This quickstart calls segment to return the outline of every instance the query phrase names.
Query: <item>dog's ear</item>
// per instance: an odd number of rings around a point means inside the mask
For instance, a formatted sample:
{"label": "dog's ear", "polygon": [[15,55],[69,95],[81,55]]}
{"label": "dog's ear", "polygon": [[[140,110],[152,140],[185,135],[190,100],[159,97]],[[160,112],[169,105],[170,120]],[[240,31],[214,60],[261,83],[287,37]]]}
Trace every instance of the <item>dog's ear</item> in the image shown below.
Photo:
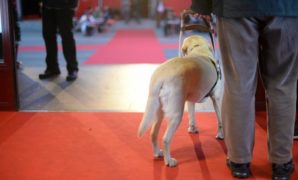
{"label": "dog's ear", "polygon": [[187,47],[185,46],[183,46],[181,50],[182,52],[182,56],[186,56],[187,54]]}
{"label": "dog's ear", "polygon": [[186,56],[188,51],[188,50],[189,43],[186,38],[183,42],[181,49],[182,55],[182,56]]}

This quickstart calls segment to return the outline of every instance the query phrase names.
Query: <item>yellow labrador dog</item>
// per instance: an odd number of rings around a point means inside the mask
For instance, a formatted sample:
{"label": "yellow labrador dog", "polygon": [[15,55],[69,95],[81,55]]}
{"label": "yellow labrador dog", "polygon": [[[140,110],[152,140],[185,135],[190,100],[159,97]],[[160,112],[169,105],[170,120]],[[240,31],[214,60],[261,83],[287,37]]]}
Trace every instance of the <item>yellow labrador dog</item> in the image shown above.
{"label": "yellow labrador dog", "polygon": [[[220,107],[222,96],[222,81],[219,77],[219,72],[216,67],[216,62],[213,55],[212,50],[207,40],[201,36],[194,35],[185,38],[182,44],[182,49],[183,57],[177,57],[169,60],[159,66],[152,75],[150,85],[148,98],[145,112],[142,120],[139,126],[138,133],[139,137],[143,135],[152,123],[151,135],[151,139],[153,147],[154,157],[159,158],[163,157],[166,165],[172,167],[176,166],[177,162],[170,154],[170,144],[174,134],[181,121],[183,115],[185,103],[187,101],[189,117],[189,126],[188,131],[191,133],[197,133],[198,131],[195,124],[195,103],[202,102],[208,97],[211,97],[217,115],[218,123],[218,127],[217,138],[223,139],[223,134]],[[162,120],[165,114],[168,120],[168,127],[163,137],[164,151],[159,148],[158,142],[158,134]]]}

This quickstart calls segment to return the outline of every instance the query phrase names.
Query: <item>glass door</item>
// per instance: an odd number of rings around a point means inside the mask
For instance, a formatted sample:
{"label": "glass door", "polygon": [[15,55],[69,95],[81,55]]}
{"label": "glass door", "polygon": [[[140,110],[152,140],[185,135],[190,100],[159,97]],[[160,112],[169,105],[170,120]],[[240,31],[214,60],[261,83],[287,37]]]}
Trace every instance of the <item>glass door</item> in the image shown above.
{"label": "glass door", "polygon": [[[3,52],[2,54],[3,50],[2,43],[0,43],[0,62],[1,64],[4,63],[3,56]],[[1,7],[0,9],[0,42],[2,42],[2,21],[1,18],[2,20],[1,16],[2,18],[1,14],[2,10],[1,12]]]}
{"label": "glass door", "polygon": [[11,1],[1,1],[0,2],[0,111],[16,111],[18,103],[17,102],[17,86],[16,82],[15,63],[15,51],[13,38],[13,34],[14,30],[12,24],[12,16]]}

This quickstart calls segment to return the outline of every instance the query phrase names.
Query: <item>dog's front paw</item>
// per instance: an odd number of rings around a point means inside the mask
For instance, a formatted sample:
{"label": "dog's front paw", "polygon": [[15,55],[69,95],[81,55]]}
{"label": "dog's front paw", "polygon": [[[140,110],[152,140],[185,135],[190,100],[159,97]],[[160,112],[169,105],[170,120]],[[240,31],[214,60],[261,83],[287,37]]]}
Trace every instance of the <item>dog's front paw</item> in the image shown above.
{"label": "dog's front paw", "polygon": [[188,128],[188,132],[192,134],[195,134],[199,132],[198,129],[194,126],[189,126]]}
{"label": "dog's front paw", "polygon": [[224,138],[224,136],[222,135],[216,135],[216,139],[223,140]]}
{"label": "dog's front paw", "polygon": [[223,140],[224,138],[223,130],[221,129],[219,129],[217,133],[216,138],[220,140]]}
{"label": "dog's front paw", "polygon": [[164,157],[163,156],[163,152],[160,148],[158,151],[154,152],[154,158],[157,159]]}
{"label": "dog's front paw", "polygon": [[176,159],[172,158],[171,158],[167,160],[165,158],[165,165],[169,167],[175,167],[178,163]]}

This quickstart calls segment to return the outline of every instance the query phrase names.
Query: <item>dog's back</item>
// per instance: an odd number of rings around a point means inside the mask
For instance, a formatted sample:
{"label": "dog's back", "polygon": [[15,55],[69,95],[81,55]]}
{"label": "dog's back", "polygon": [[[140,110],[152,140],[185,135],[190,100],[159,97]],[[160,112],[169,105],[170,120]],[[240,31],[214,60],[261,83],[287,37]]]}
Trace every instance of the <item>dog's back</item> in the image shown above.
{"label": "dog's back", "polygon": [[[184,104],[186,100],[194,102],[200,102],[208,93],[216,81],[216,71],[213,65],[207,57],[202,56],[200,57],[179,57],[171,59],[159,66],[154,72],[151,78],[148,98],[146,107],[143,118],[138,131],[139,136],[142,136],[149,127],[152,122],[157,118],[163,116],[163,112],[167,116],[175,113],[176,109],[171,107],[177,103]],[[182,102],[169,103],[169,99],[173,99]]]}

